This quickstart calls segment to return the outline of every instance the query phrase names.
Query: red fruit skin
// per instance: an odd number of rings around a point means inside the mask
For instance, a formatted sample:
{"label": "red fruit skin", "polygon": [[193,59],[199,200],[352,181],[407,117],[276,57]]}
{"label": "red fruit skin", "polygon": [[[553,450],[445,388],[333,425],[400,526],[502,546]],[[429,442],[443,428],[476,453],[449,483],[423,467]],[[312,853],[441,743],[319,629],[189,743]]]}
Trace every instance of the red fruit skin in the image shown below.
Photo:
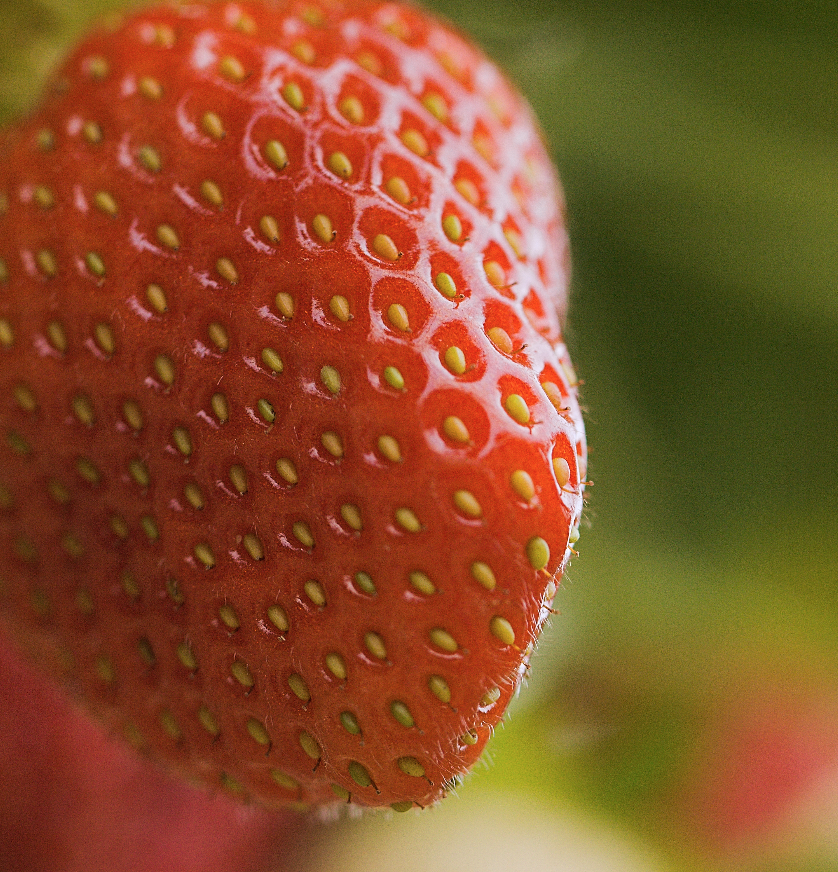
{"label": "red fruit skin", "polygon": [[[119,743],[104,737],[99,726],[72,704],[49,679],[20,658],[4,633],[0,633],[0,800],[0,868],[25,872],[165,872],[174,868],[186,872],[241,872],[263,870],[282,856],[294,855],[302,819],[291,813],[269,813],[257,808],[247,809],[223,796],[209,797],[206,792],[175,781]],[[283,863],[269,868],[288,869]]]}
{"label": "red fruit skin", "polygon": [[[568,274],[567,243],[557,182],[529,110],[490,63],[451,30],[410,7],[367,3],[343,6],[224,4],[153,9],[90,36],[59,71],[39,112],[7,134],[0,163],[0,605],[18,639],[114,731],[191,778],[270,805],[428,805],[475,762],[521,679],[571,550],[581,512],[586,450],[574,376],[561,335]],[[468,428],[465,440],[445,430],[451,415]],[[292,459],[298,481],[286,481],[276,463]],[[456,640],[452,652],[431,635],[441,627]],[[463,351],[463,367],[445,362],[450,347]],[[412,718],[394,716],[393,702],[405,703]],[[358,582],[360,572],[374,580],[374,596]],[[439,274],[450,274],[456,289],[449,297]],[[221,608],[234,609],[236,627],[224,623]],[[268,611],[278,605],[284,617],[279,628]],[[410,583],[423,572],[434,590]],[[287,166],[269,149],[281,141]],[[328,665],[338,652],[346,675]],[[491,566],[494,582],[473,568]]]}

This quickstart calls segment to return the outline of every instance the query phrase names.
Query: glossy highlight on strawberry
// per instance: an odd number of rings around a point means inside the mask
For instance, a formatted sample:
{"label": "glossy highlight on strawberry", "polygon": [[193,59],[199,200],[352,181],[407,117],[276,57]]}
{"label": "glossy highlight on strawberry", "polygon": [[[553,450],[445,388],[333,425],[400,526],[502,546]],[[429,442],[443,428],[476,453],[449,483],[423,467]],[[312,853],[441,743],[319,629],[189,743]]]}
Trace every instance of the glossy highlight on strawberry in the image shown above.
{"label": "glossy highlight on strawberry", "polygon": [[494,66],[459,34],[416,9],[389,3],[247,3],[153,7],[91,34],[52,79],[41,109],[0,138],[0,609],[18,640],[115,732],[189,778],[270,805],[426,806],[438,799],[474,764],[518,686],[577,538],[583,500],[586,448],[573,371],[562,337],[569,267],[560,191],[531,112]]}

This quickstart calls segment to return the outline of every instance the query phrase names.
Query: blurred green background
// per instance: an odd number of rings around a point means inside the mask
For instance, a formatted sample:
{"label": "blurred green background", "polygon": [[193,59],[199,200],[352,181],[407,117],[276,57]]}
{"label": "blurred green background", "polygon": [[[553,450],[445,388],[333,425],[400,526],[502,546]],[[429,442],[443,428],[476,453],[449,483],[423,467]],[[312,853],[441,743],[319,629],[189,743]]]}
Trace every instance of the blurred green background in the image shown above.
{"label": "blurred green background", "polygon": [[[588,527],[556,604],[560,610],[536,656],[531,679],[482,765],[456,798],[431,814],[344,822],[326,831],[324,848],[310,858],[311,870],[430,872],[681,869],[817,872],[838,868],[838,144],[838,3],[816,0],[730,2],[606,0],[530,3],[436,0],[425,4],[471,33],[526,92],[542,122],[565,185],[575,259],[569,342],[581,378],[591,452]],[[44,75],[92,16],[122,5],[116,0],[0,0],[0,120],[29,107]]]}

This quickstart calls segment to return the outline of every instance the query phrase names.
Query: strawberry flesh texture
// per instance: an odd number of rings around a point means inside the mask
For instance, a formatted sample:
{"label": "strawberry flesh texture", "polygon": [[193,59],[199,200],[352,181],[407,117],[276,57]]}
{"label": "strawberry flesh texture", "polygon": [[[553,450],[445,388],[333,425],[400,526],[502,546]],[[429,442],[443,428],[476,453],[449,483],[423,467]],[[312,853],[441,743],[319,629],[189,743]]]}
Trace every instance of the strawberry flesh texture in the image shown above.
{"label": "strawberry flesh texture", "polygon": [[[519,682],[570,553],[569,540],[581,512],[586,449],[570,364],[560,333],[566,304],[567,244],[555,178],[528,109],[491,64],[451,30],[414,10],[388,5],[270,10],[255,4],[145,11],[87,39],[59,72],[39,113],[6,135],[2,165],[0,324],[0,605],[21,640],[113,729],[188,776],[270,804],[428,805],[475,762]],[[527,544],[541,538],[550,548],[545,567],[528,555]],[[430,637],[440,627],[456,640],[456,651],[447,651]],[[490,630],[496,616],[510,623],[515,643]],[[506,410],[510,395],[522,397],[529,420]],[[497,584],[480,584],[474,563],[491,566]],[[276,466],[281,458],[292,461],[298,481],[291,484]],[[510,483],[518,469],[529,474],[532,495]],[[451,415],[466,425],[465,442],[444,425]],[[440,272],[454,280],[454,298],[439,290]],[[265,146],[274,140],[286,149],[287,167]],[[465,368],[445,362],[451,347],[462,350]],[[289,623],[285,631],[268,617],[277,604]],[[554,470],[555,457],[569,464],[569,482]],[[141,410],[141,424],[124,409],[127,400]],[[455,214],[463,233],[445,232]]]}

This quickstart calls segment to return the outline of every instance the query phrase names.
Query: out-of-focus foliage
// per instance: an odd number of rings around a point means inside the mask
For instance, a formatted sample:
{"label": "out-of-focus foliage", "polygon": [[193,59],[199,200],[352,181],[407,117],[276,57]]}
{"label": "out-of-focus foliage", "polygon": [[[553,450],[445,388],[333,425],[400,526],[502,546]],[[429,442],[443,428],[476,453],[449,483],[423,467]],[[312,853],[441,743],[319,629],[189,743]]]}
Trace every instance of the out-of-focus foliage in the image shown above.
{"label": "out-of-focus foliage", "polygon": [[[492,764],[476,773],[462,792],[527,796],[549,811],[572,808],[610,823],[659,850],[675,868],[715,868],[816,870],[838,865],[838,666],[838,4],[826,0],[645,2],[624,0],[512,3],[501,0],[435,0],[427,4],[475,36],[525,90],[537,111],[565,183],[576,264],[568,340],[582,379],[591,447],[589,517],[550,631],[535,659],[530,686],[491,748]],[[0,115],[7,117],[31,104],[35,84],[90,18],[120,5],[112,0],[0,0]],[[368,837],[363,824],[333,830],[335,840]]]}

